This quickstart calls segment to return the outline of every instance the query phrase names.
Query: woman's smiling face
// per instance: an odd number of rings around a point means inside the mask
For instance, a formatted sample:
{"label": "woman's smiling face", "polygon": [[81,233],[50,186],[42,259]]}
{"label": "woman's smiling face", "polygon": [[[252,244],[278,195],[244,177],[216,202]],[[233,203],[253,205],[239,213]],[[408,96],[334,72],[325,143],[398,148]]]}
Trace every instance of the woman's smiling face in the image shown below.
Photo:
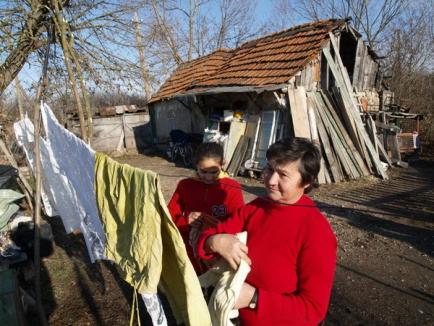
{"label": "woman's smiling face", "polygon": [[268,196],[271,200],[283,203],[290,204],[296,203],[304,193],[305,188],[307,188],[310,184],[304,185],[302,183],[302,178],[299,169],[299,160],[285,164],[278,165],[270,161],[264,171],[264,182]]}

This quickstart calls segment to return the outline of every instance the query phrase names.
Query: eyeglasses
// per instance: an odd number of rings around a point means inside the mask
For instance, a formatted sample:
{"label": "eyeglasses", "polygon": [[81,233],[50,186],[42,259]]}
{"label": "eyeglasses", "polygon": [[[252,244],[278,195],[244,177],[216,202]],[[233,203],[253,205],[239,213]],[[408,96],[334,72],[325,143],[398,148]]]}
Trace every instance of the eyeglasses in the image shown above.
{"label": "eyeglasses", "polygon": [[221,171],[220,169],[216,170],[208,171],[207,170],[197,169],[198,173],[202,175],[210,175],[214,176],[220,173]]}

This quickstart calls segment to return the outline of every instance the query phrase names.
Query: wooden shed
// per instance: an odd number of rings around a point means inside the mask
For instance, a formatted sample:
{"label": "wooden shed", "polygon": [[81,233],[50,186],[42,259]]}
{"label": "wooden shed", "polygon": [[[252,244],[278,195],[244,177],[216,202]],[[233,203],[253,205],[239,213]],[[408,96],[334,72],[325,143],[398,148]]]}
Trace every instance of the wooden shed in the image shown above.
{"label": "wooden shed", "polygon": [[365,45],[359,33],[345,20],[330,19],[301,25],[248,42],[235,49],[220,49],[208,55],[180,65],[172,75],[151,99],[149,104],[154,142],[164,142],[168,140],[170,130],[180,129],[186,132],[203,132],[206,139],[224,142],[229,171],[235,175],[239,169],[260,170],[264,167],[266,150],[271,143],[283,137],[304,137],[312,139],[320,146],[324,158],[319,178],[322,183],[334,182],[374,174],[388,178],[381,157],[387,164],[391,163],[381,143],[377,139],[375,123],[368,111],[381,109],[375,99],[381,96],[381,70],[375,53]]}

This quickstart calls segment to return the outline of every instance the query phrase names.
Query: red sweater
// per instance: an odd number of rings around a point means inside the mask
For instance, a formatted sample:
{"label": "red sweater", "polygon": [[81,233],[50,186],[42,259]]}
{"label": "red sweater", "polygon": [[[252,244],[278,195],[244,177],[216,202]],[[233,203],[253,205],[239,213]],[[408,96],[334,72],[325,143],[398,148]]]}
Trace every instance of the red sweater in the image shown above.
{"label": "red sweater", "polygon": [[263,198],[258,198],[241,208],[229,219],[219,224],[216,228],[205,230],[201,235],[198,242],[198,253],[201,258],[208,259],[213,256],[204,252],[204,245],[207,238],[211,235],[218,233],[225,233],[234,234],[244,230],[248,232],[247,245],[249,249],[248,254],[252,261],[251,271],[247,277],[246,282],[258,289],[258,299],[256,309],[245,308],[240,310],[241,325],[247,326],[262,325],[317,325],[325,317],[332,287],[336,261],[336,239],[328,222],[316,207],[313,201],[308,196],[302,196],[295,205],[282,205]]}
{"label": "red sweater", "polygon": [[207,184],[197,179],[188,178],[180,181],[168,205],[172,218],[180,231],[187,249],[188,255],[197,273],[199,273],[204,270],[194,256],[193,251],[189,243],[189,236],[190,228],[188,224],[188,216],[190,212],[202,212],[220,218],[221,220],[225,219],[243,205],[244,203],[241,187],[237,181],[229,178],[222,178],[217,180],[212,184]]}

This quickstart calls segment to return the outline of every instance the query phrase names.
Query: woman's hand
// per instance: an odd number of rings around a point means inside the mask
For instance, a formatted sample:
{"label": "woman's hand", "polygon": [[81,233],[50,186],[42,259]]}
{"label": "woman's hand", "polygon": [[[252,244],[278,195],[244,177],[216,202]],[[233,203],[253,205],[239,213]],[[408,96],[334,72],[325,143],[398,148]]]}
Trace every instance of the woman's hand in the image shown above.
{"label": "woman's hand", "polygon": [[238,239],[235,235],[225,234],[216,234],[208,238],[206,242],[206,246],[213,252],[217,253],[226,260],[233,269],[236,270],[243,259],[251,266],[251,261],[247,254],[248,254],[248,247]]}
{"label": "woman's hand", "polygon": [[234,306],[235,309],[240,309],[244,308],[249,307],[250,303],[251,302],[256,290],[254,287],[247,283],[243,283],[239,296]]}

